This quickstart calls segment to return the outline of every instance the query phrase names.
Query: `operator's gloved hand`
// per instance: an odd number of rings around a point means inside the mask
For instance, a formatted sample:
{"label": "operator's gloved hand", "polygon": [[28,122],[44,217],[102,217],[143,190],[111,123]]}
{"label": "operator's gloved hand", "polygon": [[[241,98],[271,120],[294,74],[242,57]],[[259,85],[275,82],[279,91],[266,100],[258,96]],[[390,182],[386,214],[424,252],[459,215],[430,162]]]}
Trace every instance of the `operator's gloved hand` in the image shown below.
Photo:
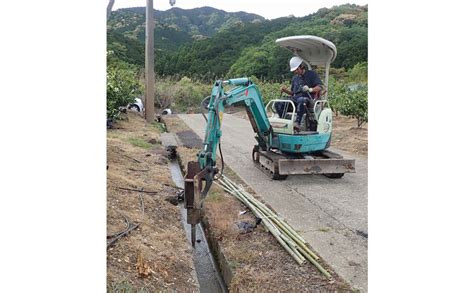
{"label": "operator's gloved hand", "polygon": [[302,91],[305,92],[309,92],[309,93],[313,92],[313,88],[311,88],[306,85],[304,87],[303,85]]}

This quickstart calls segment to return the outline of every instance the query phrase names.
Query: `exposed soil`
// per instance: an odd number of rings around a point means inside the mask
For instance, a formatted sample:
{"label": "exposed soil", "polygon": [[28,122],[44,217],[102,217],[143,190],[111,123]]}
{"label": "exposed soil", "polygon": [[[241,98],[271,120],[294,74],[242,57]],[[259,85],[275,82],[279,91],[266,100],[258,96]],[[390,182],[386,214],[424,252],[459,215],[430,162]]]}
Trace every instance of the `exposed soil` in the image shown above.
{"label": "exposed soil", "polygon": [[[231,292],[352,292],[351,287],[343,280],[320,258],[319,262],[334,276],[332,280],[326,279],[313,264],[307,263],[301,266],[297,264],[270,233],[266,231],[263,225],[259,225],[250,232],[245,232],[238,228],[238,224],[244,222],[255,224],[256,220],[250,211],[236,199],[225,192],[214,183],[204,203],[204,225],[211,244],[215,250],[220,251],[219,255],[222,270],[228,272],[223,276]],[[166,117],[165,121],[168,126],[168,130],[172,132],[185,132],[187,126],[177,117],[172,115]],[[182,166],[186,166],[188,161],[196,159],[197,148],[179,147],[178,152]],[[238,176],[226,167],[226,175],[234,181],[244,185]],[[247,186],[246,191],[253,193]],[[240,211],[248,211],[241,215]]]}
{"label": "exposed soil", "polygon": [[331,145],[341,150],[365,156],[367,157],[368,153],[368,123],[363,124],[359,129],[357,126],[357,119],[345,116],[339,115],[337,116],[333,116],[333,135]]}
{"label": "exposed soil", "polygon": [[[126,219],[132,224],[138,224],[138,227],[113,243],[107,250],[107,287],[109,292],[135,292],[139,290],[146,292],[153,292],[174,289],[181,292],[185,290],[197,292],[199,287],[195,275],[191,248],[187,241],[180,219],[179,208],[166,200],[168,198],[176,198],[176,190],[167,165],[167,153],[159,143],[160,129],[157,125],[146,125],[145,121],[138,113],[130,112],[107,133],[107,235],[110,236],[127,228]],[[107,242],[110,243],[115,237],[108,237]],[[144,190],[143,192],[132,191],[127,189]]]}

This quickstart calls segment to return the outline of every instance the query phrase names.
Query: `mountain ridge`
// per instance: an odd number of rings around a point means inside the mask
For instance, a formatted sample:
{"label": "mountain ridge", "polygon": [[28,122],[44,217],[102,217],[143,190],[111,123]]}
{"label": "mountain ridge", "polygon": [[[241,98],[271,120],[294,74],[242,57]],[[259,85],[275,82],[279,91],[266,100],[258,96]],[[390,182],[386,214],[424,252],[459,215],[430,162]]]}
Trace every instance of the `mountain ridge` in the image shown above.
{"label": "mountain ridge", "polygon": [[[155,11],[155,64],[157,75],[176,75],[197,76],[201,78],[212,78],[216,76],[235,75],[250,75],[277,80],[286,77],[281,74],[287,71],[287,60],[291,54],[274,43],[277,38],[294,35],[316,35],[329,40],[335,44],[338,50],[338,56],[331,67],[348,69],[361,62],[367,62],[368,14],[368,5],[345,4],[328,8],[321,8],[316,12],[303,17],[288,16],[269,20],[257,15],[244,12],[229,13],[208,6],[190,9],[172,8],[165,11]],[[116,58],[143,67],[145,28],[145,7],[118,9],[112,12],[108,25],[108,50],[114,52]]]}

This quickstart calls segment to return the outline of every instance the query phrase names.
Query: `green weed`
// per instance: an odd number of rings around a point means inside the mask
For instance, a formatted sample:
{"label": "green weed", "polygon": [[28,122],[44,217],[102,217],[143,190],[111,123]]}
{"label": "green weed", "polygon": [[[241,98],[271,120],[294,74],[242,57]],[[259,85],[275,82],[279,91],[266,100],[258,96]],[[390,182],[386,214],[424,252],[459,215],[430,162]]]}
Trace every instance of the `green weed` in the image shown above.
{"label": "green weed", "polygon": [[129,142],[133,145],[139,147],[147,149],[150,149],[152,146],[153,145],[139,138],[131,137],[132,138],[128,138],[128,142]]}
{"label": "green weed", "polygon": [[208,193],[206,200],[212,202],[217,202],[223,199],[222,195],[220,190],[215,190],[211,189]]}
{"label": "green weed", "polygon": [[162,133],[167,132],[166,125],[164,123],[160,123],[155,121],[151,124],[152,126],[153,127],[158,129],[160,133]]}

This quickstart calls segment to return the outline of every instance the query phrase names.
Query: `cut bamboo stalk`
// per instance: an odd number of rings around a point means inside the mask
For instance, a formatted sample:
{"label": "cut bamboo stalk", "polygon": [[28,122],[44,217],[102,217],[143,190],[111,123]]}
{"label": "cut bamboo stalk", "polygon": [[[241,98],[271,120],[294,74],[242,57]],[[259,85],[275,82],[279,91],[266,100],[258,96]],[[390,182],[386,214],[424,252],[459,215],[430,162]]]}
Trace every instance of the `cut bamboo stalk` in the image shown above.
{"label": "cut bamboo stalk", "polygon": [[[244,190],[243,190],[243,186],[239,185],[240,189],[244,191],[242,193],[256,205],[260,207],[261,207],[262,211],[267,211],[272,214],[274,214],[275,213],[262,203],[260,202],[256,199],[250,194]],[[281,224],[288,230],[290,231],[290,233],[295,235],[299,240],[305,244],[307,244],[307,241],[301,236],[290,226],[278,216],[274,217],[272,216],[272,221],[276,222],[273,219],[278,219]],[[229,182],[229,178],[224,178],[228,180]]]}
{"label": "cut bamboo stalk", "polygon": [[300,254],[296,248],[292,246],[287,244],[282,238],[282,234],[274,224],[270,221],[268,219],[264,214],[260,213],[256,207],[251,205],[245,198],[241,198],[242,202],[244,202],[248,208],[250,208],[254,214],[258,217],[262,219],[262,221],[269,231],[285,249],[295,260],[299,265],[301,265],[305,262],[304,257]]}
{"label": "cut bamboo stalk", "polygon": [[283,225],[284,226],[291,231],[293,231],[295,234],[303,243],[308,244],[306,240],[292,227],[282,218],[279,216],[277,216],[280,221]]}
{"label": "cut bamboo stalk", "polygon": [[[299,244],[312,255],[316,259],[320,259],[314,253],[307,248],[305,244],[307,243],[293,228],[283,221],[279,218],[281,217],[275,216],[274,212],[258,201],[251,195],[244,191],[240,193],[243,195],[250,201],[255,205],[273,221],[276,224],[284,231],[293,239],[300,242]],[[231,183],[226,177],[227,183]],[[242,186],[240,186],[240,190],[242,190]]]}
{"label": "cut bamboo stalk", "polygon": [[301,250],[300,251],[304,256],[305,254],[306,259],[312,263],[314,265],[315,265],[320,272],[329,279],[333,277],[332,276],[313,258],[306,254],[306,252]]}
{"label": "cut bamboo stalk", "polygon": [[[294,258],[296,262],[300,265],[304,264],[305,260],[303,255],[300,254],[296,248],[297,247],[292,247],[286,243],[285,242],[282,238],[282,233],[270,222],[266,216],[262,214],[244,198],[242,197],[243,201],[252,211],[257,216],[262,219],[263,222],[270,232],[277,240],[288,252]],[[239,193],[235,191],[232,193],[236,194]]]}
{"label": "cut bamboo stalk", "polygon": [[[283,239],[282,234],[277,232],[275,229],[269,228],[270,232],[274,235],[277,240],[290,254],[295,260],[299,265],[304,265],[305,261],[304,257],[295,249],[297,248],[292,247],[286,243]],[[264,222],[266,226],[267,225],[269,224],[267,219],[263,218],[262,217],[262,222]]]}
{"label": "cut bamboo stalk", "polygon": [[303,263],[305,262],[305,257],[299,252],[297,248],[298,246],[295,242],[290,239],[284,234],[280,233],[280,238],[285,241],[295,254],[302,259],[303,259],[304,262]]}
{"label": "cut bamboo stalk", "polygon": [[[261,205],[256,204],[262,211],[264,213],[276,224],[292,238],[300,242],[302,246],[306,246],[306,241],[290,226],[286,223],[282,221],[280,217],[275,215],[274,212],[269,209],[265,206],[260,203]],[[315,254],[310,251],[308,252],[313,255],[316,259],[320,259]],[[255,198],[251,197],[250,201],[254,202],[256,201],[258,202]]]}
{"label": "cut bamboo stalk", "polygon": [[305,240],[299,235],[297,233],[294,229],[289,226],[284,224],[284,223],[279,216],[276,215],[272,212],[272,214],[269,214],[269,210],[270,212],[271,210],[266,209],[268,210],[263,209],[262,212],[263,212],[275,223],[283,230],[288,234],[292,236],[292,238],[295,238],[304,244],[305,244]]}
{"label": "cut bamboo stalk", "polygon": [[[287,244],[287,245],[293,252],[292,256],[298,258],[297,262],[300,263],[298,260],[304,259],[305,256],[314,265],[319,257],[314,254],[306,245],[307,242],[290,226],[279,217],[271,210],[262,203],[255,199],[252,195],[245,191],[242,185],[238,186],[229,179],[223,176],[219,180],[223,189],[236,197],[252,210],[256,216],[261,217],[271,233],[276,237],[279,242],[283,245],[278,238],[282,238]],[[324,275],[328,274],[318,263],[317,265],[318,269],[324,270]],[[273,224],[276,224],[283,231],[281,231]],[[304,258],[299,252],[300,251],[304,254]],[[269,226],[271,222],[273,225]]]}
{"label": "cut bamboo stalk", "polygon": [[302,249],[306,250],[308,254],[310,254],[313,258],[318,259],[320,258],[317,256],[311,251],[309,249],[304,242],[302,242],[290,232],[283,227],[284,226],[279,226],[282,224],[278,223],[277,224],[282,230],[286,232],[287,235],[293,239]]}

